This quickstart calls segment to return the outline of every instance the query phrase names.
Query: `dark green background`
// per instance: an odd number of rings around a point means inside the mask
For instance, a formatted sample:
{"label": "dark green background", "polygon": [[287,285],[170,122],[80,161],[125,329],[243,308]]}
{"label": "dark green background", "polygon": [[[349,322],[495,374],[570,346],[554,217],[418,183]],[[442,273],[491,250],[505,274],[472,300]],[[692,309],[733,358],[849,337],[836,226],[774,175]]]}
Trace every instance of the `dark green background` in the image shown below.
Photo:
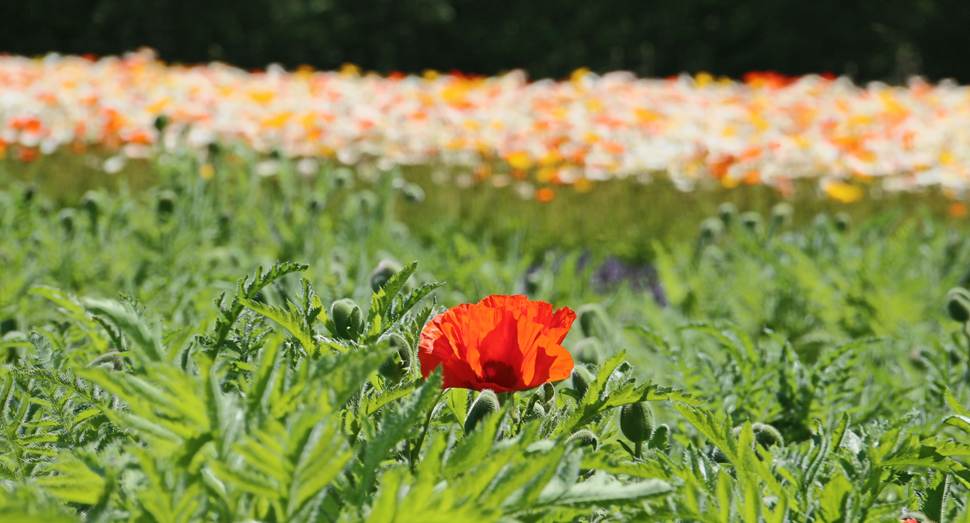
{"label": "dark green background", "polygon": [[274,61],[290,67],[305,63],[328,70],[348,61],[383,73],[395,70],[415,72],[428,68],[490,74],[514,68],[527,68],[532,78],[563,77],[577,67],[587,66],[597,71],[626,69],[648,77],[702,71],[738,77],[751,70],[777,70],[788,75],[818,72],[847,73],[860,81],[876,79],[897,82],[916,72],[935,80],[948,77],[969,83],[970,11],[965,0],[667,0],[654,2],[578,0],[105,0],[10,0],[0,2],[0,51],[36,56],[47,52],[115,54],[143,46],[155,47],[166,61],[193,63],[219,60],[250,68],[261,68]]}

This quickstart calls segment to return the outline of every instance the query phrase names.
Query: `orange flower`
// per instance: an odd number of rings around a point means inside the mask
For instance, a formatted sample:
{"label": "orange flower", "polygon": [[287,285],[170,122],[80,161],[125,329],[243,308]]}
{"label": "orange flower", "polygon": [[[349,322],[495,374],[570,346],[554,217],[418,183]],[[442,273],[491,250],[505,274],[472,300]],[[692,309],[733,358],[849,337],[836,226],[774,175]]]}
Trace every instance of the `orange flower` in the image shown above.
{"label": "orange flower", "polygon": [[444,378],[443,388],[462,388],[503,392],[531,389],[547,382],[562,380],[570,376],[574,366],[571,355],[561,344],[577,315],[566,307],[553,311],[553,306],[545,302],[528,300],[525,296],[492,295],[475,304],[462,304],[436,316],[424,329],[421,335],[419,354],[422,373],[425,379],[439,366],[443,367]]}

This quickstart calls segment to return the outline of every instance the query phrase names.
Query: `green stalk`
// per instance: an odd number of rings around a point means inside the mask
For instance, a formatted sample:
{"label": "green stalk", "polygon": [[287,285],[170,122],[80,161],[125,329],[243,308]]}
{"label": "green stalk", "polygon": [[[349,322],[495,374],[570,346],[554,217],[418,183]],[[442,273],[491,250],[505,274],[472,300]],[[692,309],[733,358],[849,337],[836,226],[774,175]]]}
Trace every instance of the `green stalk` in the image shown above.
{"label": "green stalk", "polygon": [[436,407],[444,395],[445,391],[443,389],[439,394],[439,395],[428,410],[423,426],[421,434],[414,446],[410,451],[408,456],[410,468],[413,474],[415,470],[415,462],[424,443],[431,420]]}

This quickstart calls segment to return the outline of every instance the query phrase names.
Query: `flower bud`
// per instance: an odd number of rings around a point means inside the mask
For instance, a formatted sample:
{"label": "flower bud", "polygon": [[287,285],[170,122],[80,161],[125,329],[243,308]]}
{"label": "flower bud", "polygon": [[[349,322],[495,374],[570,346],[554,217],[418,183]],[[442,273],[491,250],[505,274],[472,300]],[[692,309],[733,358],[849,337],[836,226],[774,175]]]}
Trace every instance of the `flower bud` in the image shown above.
{"label": "flower bud", "polygon": [[655,422],[654,413],[651,407],[645,402],[638,402],[631,404],[625,405],[621,408],[620,423],[621,430],[625,437],[635,443],[642,443],[647,441],[652,437],[655,426]]}
{"label": "flower bud", "polygon": [[955,321],[962,323],[970,322],[970,291],[960,287],[955,287],[950,290],[947,295],[947,311],[950,317]]}
{"label": "flower bud", "polygon": [[589,383],[588,373],[582,367],[575,367],[571,375],[573,389],[578,393],[579,397],[584,397],[588,389],[588,381]]}
{"label": "flower bud", "polygon": [[566,443],[575,442],[581,447],[590,446],[595,450],[598,445],[598,438],[593,432],[587,429],[581,429],[570,436],[566,441]]}
{"label": "flower bud", "polygon": [[556,393],[555,386],[551,383],[546,382],[540,388],[539,392],[541,393],[543,403],[548,404],[554,401]]}
{"label": "flower bud", "polygon": [[525,415],[525,419],[528,420],[542,419],[546,416],[546,412],[542,404],[538,403],[533,403],[528,409]]}
{"label": "flower bud", "polygon": [[352,170],[346,167],[341,167],[334,170],[332,174],[333,185],[338,188],[351,188],[354,180],[354,175]]}
{"label": "flower bud", "polygon": [[422,203],[425,199],[425,193],[421,187],[412,183],[408,183],[402,187],[402,194],[405,200],[411,203]]}
{"label": "flower bud", "polygon": [[331,317],[333,320],[337,336],[343,339],[352,340],[356,340],[359,335],[362,323],[362,313],[360,307],[352,300],[348,298],[333,302],[331,309]]}
{"label": "flower bud", "polygon": [[751,211],[752,212],[746,212],[740,215],[739,220],[742,226],[747,230],[755,234],[760,234],[763,230],[764,226],[762,217],[759,213]]}
{"label": "flower bud", "polygon": [[80,205],[88,214],[91,225],[92,231],[96,231],[101,208],[100,201],[100,197],[98,193],[94,191],[87,191],[80,201]]}
{"label": "flower bud", "polygon": [[69,234],[73,232],[74,224],[74,220],[75,210],[71,208],[66,208],[61,210],[58,214],[58,218],[64,230]]}
{"label": "flower bud", "polygon": [[582,363],[598,365],[602,362],[604,349],[600,340],[595,337],[588,337],[580,340],[574,345],[572,353],[576,356],[576,360]]}
{"label": "flower bud", "polygon": [[120,371],[124,369],[124,364],[118,352],[119,351],[111,350],[97,357],[88,364],[88,367],[97,368],[104,368],[108,370]]}
{"label": "flower bud", "polygon": [[669,446],[669,439],[670,429],[666,424],[662,424],[657,426],[649,442],[648,447],[666,451]]}
{"label": "flower bud", "polygon": [[851,228],[852,224],[852,219],[850,215],[844,212],[840,212],[835,215],[834,220],[835,228],[840,232],[846,232]]}
{"label": "flower bud", "polygon": [[158,132],[162,133],[169,123],[169,117],[164,114],[160,114],[154,119],[153,125]]}
{"label": "flower bud", "polygon": [[471,433],[481,422],[484,418],[493,414],[499,410],[499,402],[498,398],[494,392],[486,389],[480,392],[478,396],[471,406],[464,422],[464,429],[466,434]]}
{"label": "flower bud", "polygon": [[411,366],[412,360],[412,355],[409,345],[402,335],[395,333],[390,335],[391,348],[395,349],[394,353],[381,364],[378,370],[379,374],[388,380],[394,383],[398,383],[407,376]]}
{"label": "flower bud", "polygon": [[11,317],[0,320],[0,338],[10,332],[17,330],[17,320]]}
{"label": "flower bud", "polygon": [[794,210],[791,204],[787,202],[781,202],[772,207],[770,217],[769,235],[773,235],[781,228],[789,226],[791,223]]}
{"label": "flower bud", "polygon": [[780,432],[774,427],[768,424],[760,423],[752,423],[752,429],[756,442],[767,448],[774,446],[784,446],[784,439]]}
{"label": "flower bud", "polygon": [[723,231],[724,226],[723,222],[720,218],[710,217],[702,221],[700,227],[699,240],[705,243],[715,242],[720,236]]}
{"label": "flower bud", "polygon": [[175,203],[177,199],[177,195],[171,190],[164,190],[159,194],[159,198],[157,204],[157,213],[160,218],[167,218],[174,210]]}
{"label": "flower bud", "polygon": [[794,210],[792,205],[787,202],[780,202],[771,208],[771,219],[773,223],[776,223],[780,226],[788,226],[791,222]]}
{"label": "flower bud", "polygon": [[723,202],[718,208],[717,215],[726,226],[731,226],[734,222],[738,215],[738,209],[735,204],[728,202]]}
{"label": "flower bud", "polygon": [[711,453],[711,459],[716,463],[725,464],[730,462],[730,461],[720,448],[715,447]]}
{"label": "flower bud", "polygon": [[392,259],[382,259],[370,275],[370,283],[373,291],[377,292],[386,285],[387,281],[396,274],[404,269],[403,265]]}
{"label": "flower bud", "polygon": [[590,337],[594,336],[605,337],[609,334],[609,318],[603,307],[599,304],[592,303],[583,305],[577,309],[577,314],[584,337]]}

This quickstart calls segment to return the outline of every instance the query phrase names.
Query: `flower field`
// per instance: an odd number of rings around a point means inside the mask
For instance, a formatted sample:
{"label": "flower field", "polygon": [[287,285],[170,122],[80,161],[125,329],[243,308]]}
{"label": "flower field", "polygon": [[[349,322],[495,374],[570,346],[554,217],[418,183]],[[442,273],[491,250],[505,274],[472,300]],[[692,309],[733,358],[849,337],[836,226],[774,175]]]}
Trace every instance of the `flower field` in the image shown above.
{"label": "flower field", "polygon": [[954,523],[970,519],[970,236],[965,220],[970,90],[951,84],[859,87],[844,79],[753,74],[738,82],[701,75],[655,81],[577,71],[569,80],[527,82],[518,71],[489,79],[437,73],[380,77],[348,66],[339,72],[246,72],[223,65],[169,66],[142,52],[116,59],[0,57],[0,391],[0,522],[465,522]]}
{"label": "flower field", "polygon": [[[639,79],[624,72],[600,76],[578,69],[569,80],[528,82],[520,71],[490,78],[428,72],[421,76],[365,74],[350,64],[338,72],[317,72],[304,68],[291,73],[272,65],[266,71],[248,72],[223,65],[169,66],[155,60],[150,50],[117,58],[94,59],[52,55],[40,59],[0,56],[0,153],[28,162],[61,149],[83,153],[93,148],[108,156],[102,167],[111,173],[123,169],[128,159],[156,156],[160,151],[187,150],[202,154],[210,144],[238,144],[266,156],[256,172],[269,176],[276,172],[271,155],[303,159],[302,168],[309,176],[315,173],[314,158],[334,158],[348,166],[371,160],[383,171],[395,165],[433,164],[500,185],[527,178],[542,186],[569,185],[583,192],[604,179],[664,175],[683,190],[706,185],[766,184],[787,195],[794,190],[793,179],[812,178],[834,199],[849,203],[863,198],[863,187],[876,181],[889,192],[941,186],[952,199],[965,199],[970,177],[970,153],[964,145],[970,140],[970,88],[946,83],[931,85],[915,79],[906,88],[875,84],[860,88],[845,78],[826,76],[785,77],[774,73],[752,73],[739,82],[703,74],[666,79]],[[543,202],[555,198],[555,191],[541,189],[528,193]]]}

